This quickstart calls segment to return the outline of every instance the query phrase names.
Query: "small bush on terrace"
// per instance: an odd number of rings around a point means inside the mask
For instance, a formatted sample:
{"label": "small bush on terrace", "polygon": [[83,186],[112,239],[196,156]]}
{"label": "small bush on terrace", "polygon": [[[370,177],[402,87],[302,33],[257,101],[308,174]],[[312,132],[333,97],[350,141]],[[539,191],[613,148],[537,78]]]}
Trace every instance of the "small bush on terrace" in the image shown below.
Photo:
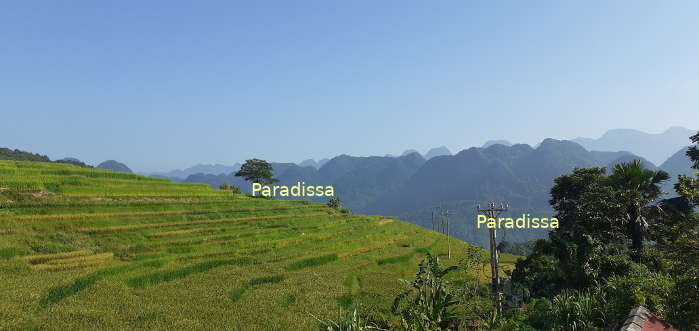
{"label": "small bush on terrace", "polygon": [[239,194],[241,193],[241,191],[240,187],[235,185],[231,185],[226,182],[226,183],[221,184],[219,187],[220,190],[228,190],[232,192],[232,193]]}
{"label": "small bush on terrace", "polygon": [[327,206],[334,209],[338,209],[341,208],[341,202],[339,198],[337,197],[333,197],[327,202]]}

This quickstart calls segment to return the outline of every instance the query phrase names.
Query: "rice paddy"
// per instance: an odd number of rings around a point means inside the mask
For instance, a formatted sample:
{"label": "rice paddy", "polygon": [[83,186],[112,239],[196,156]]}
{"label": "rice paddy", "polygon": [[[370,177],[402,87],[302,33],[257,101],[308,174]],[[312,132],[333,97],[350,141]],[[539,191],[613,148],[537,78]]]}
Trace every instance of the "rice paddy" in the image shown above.
{"label": "rice paddy", "polygon": [[[173,183],[167,180],[52,163],[0,161],[0,330],[29,329],[55,330],[76,329],[122,330],[137,329],[314,330],[319,326],[312,316],[331,317],[355,303],[374,306],[387,312],[395,295],[401,291],[400,278],[411,279],[425,253],[442,254],[447,251],[444,236],[408,223],[376,216],[342,214],[321,204],[304,201],[275,201],[215,190],[206,185]],[[453,258],[444,262],[454,264],[459,262],[459,248],[465,244],[452,239]]]}

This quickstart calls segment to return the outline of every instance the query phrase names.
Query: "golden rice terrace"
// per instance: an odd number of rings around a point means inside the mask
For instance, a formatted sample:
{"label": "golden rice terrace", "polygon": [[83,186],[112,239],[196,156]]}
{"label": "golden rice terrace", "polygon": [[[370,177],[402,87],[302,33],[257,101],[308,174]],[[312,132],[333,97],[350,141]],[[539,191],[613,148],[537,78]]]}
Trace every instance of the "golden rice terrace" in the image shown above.
{"label": "golden rice terrace", "polygon": [[[380,217],[344,214],[320,204],[303,201],[275,201],[215,190],[204,184],[181,184],[167,180],[52,163],[0,161],[0,329],[183,329],[317,329],[317,322],[311,315],[332,319],[340,308],[347,310],[356,302],[389,308],[393,298],[402,289],[398,279],[412,277],[421,258],[426,252],[444,253],[446,242],[441,235],[404,222]],[[457,242],[455,252],[465,244]],[[456,264],[457,256],[447,262]]]}

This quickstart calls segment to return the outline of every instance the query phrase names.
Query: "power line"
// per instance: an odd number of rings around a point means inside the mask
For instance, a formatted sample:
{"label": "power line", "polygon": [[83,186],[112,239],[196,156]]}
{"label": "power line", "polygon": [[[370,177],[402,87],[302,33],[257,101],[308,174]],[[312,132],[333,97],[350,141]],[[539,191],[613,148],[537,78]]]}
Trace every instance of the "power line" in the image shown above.
{"label": "power line", "polygon": [[[495,309],[498,314],[502,313],[503,301],[503,296],[499,273],[499,256],[497,248],[497,243],[496,228],[489,228],[490,238],[490,246],[492,281],[491,285],[495,303]],[[502,203],[498,208],[494,202],[489,203],[487,208],[481,209],[480,204],[476,207],[477,212],[484,215],[490,219],[494,219],[503,212],[507,211],[509,206],[505,203]]]}

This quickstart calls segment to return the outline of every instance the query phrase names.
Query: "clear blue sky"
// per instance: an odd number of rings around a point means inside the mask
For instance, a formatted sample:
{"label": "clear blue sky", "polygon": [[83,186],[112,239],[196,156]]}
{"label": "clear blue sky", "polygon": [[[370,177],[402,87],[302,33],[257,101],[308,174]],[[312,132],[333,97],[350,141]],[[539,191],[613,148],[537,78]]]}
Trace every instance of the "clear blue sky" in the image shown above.
{"label": "clear blue sky", "polygon": [[73,156],[94,164],[113,158],[141,171],[169,170],[199,163],[231,163],[255,156],[279,162],[328,157],[343,153],[355,155],[380,155],[444,145],[456,151],[496,138],[533,144],[545,138],[599,137],[607,129],[622,127],[658,133],[674,125],[696,128],[699,121],[699,2],[693,1],[451,1],[324,1],[4,1],[0,6],[0,145],[49,155],[52,159]]}

